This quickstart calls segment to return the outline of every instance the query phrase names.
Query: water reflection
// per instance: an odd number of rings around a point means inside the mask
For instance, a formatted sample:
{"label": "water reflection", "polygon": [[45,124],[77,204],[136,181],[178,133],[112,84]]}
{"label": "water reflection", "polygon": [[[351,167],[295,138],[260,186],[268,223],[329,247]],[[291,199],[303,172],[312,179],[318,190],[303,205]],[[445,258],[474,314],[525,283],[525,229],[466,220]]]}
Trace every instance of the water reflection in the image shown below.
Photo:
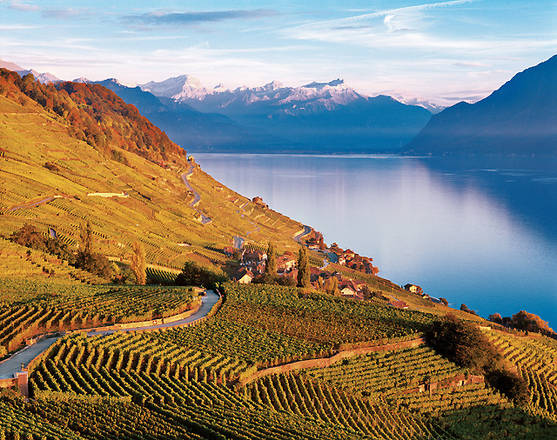
{"label": "water reflection", "polygon": [[497,311],[507,315],[524,308],[557,325],[557,226],[554,220],[557,210],[557,164],[553,161],[530,159],[427,159],[378,156],[209,155],[199,154],[195,156],[204,169],[231,188],[250,197],[260,195],[273,208],[322,231],[328,242],[336,241],[363,254],[373,256],[383,275],[400,284],[410,281],[418,283],[434,296],[444,296],[457,307],[462,302],[484,315]]}

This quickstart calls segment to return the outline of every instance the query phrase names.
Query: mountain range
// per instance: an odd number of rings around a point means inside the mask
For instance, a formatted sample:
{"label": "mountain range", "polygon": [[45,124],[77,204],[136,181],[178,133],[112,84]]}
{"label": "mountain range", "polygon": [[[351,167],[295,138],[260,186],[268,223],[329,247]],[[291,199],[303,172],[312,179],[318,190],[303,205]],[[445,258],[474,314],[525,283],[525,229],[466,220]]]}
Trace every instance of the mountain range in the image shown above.
{"label": "mountain range", "polygon": [[[183,75],[157,82],[151,81],[136,87],[128,87],[113,79],[95,82],[110,89],[160,127],[177,143],[190,151],[236,152],[361,153],[393,152],[433,155],[462,154],[557,154],[557,56],[519,73],[489,96],[473,104],[462,102],[436,113],[437,109],[426,104],[410,105],[388,96],[368,97],[347,86],[341,78],[326,82],[312,82],[299,87],[284,86],[278,80],[258,87],[240,87],[228,89],[220,85],[209,89],[193,76]],[[50,73],[40,73],[0,60],[0,66],[16,71],[22,76],[31,72],[40,83],[57,83],[62,81]],[[92,82],[82,77],[73,82]]]}
{"label": "mountain range", "polygon": [[[192,109],[205,114],[222,114],[250,134],[249,138],[242,139],[240,149],[245,151],[272,152],[290,151],[305,152],[378,152],[398,150],[412,138],[427,122],[432,114],[423,107],[404,104],[388,96],[367,97],[346,86],[343,80],[337,79],[326,83],[314,82],[298,87],[287,87],[276,81],[257,87],[241,87],[231,90],[220,86],[210,89],[206,88],[196,79],[185,75],[158,82],[151,82],[141,85],[141,89],[156,96],[166,105],[172,105],[175,109],[185,105]],[[212,151],[239,150],[239,143],[212,145]]]}
{"label": "mountain range", "polygon": [[404,150],[410,154],[529,154],[557,154],[557,55],[544,62],[518,73],[509,81],[486,98],[473,104],[461,102],[433,116],[427,125],[410,143]]}

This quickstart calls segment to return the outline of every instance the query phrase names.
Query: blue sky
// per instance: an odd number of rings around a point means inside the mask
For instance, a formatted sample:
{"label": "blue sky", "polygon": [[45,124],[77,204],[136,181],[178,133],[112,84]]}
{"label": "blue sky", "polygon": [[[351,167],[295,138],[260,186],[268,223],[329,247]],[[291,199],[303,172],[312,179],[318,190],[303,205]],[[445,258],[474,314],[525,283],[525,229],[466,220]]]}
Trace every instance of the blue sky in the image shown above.
{"label": "blue sky", "polygon": [[115,77],[130,85],[190,73],[209,87],[221,83],[229,87],[243,85],[254,86],[277,80],[287,85],[300,85],[314,80],[327,81],[339,77],[358,90],[370,95],[383,93],[399,97],[423,99],[446,105],[462,99],[472,101],[488,94],[522,69],[538,63],[557,53],[557,1],[477,0],[438,1],[434,0],[398,1],[328,1],[324,0],[288,1],[162,1],[156,2],[111,0],[53,1],[0,0],[0,58],[43,72],[48,71],[63,79],[85,76],[94,80]]}

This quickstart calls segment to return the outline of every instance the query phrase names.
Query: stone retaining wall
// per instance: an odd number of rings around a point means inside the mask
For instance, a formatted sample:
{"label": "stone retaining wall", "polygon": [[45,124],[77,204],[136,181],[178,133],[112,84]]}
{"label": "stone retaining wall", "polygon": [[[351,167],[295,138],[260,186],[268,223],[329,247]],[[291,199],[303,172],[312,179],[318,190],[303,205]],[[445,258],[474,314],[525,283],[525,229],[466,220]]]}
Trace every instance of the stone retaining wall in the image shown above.
{"label": "stone retaining wall", "polygon": [[257,371],[246,377],[242,377],[239,381],[239,385],[243,386],[251,382],[266,376],[274,374],[280,374],[297,370],[313,368],[325,368],[330,366],[343,359],[356,356],[382,351],[391,351],[401,349],[418,347],[425,343],[425,339],[420,337],[415,339],[385,344],[340,351],[334,355],[329,357],[319,358],[293,362]]}

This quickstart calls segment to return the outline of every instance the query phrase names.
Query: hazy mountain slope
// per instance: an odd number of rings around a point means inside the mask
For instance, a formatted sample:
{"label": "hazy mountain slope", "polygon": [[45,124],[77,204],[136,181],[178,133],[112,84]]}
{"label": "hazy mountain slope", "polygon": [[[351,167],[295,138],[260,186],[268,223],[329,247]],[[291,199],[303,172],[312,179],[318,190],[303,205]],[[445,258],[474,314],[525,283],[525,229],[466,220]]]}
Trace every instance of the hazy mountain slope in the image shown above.
{"label": "hazy mountain slope", "polygon": [[187,149],[197,150],[202,149],[210,150],[215,148],[220,149],[233,148],[254,144],[256,141],[248,130],[240,126],[224,115],[213,113],[204,113],[196,110],[184,103],[162,97],[158,98],[151,93],[138,87],[128,87],[113,79],[95,82],[107,88],[121,97],[124,101],[137,107],[141,113],[147,117],[156,125],[162,128],[173,140]]}
{"label": "hazy mountain slope", "polygon": [[488,97],[474,104],[459,103],[433,116],[428,124],[404,150],[412,153],[448,154],[453,153],[485,153],[552,154],[557,153],[557,55],[544,62],[519,73]]}

